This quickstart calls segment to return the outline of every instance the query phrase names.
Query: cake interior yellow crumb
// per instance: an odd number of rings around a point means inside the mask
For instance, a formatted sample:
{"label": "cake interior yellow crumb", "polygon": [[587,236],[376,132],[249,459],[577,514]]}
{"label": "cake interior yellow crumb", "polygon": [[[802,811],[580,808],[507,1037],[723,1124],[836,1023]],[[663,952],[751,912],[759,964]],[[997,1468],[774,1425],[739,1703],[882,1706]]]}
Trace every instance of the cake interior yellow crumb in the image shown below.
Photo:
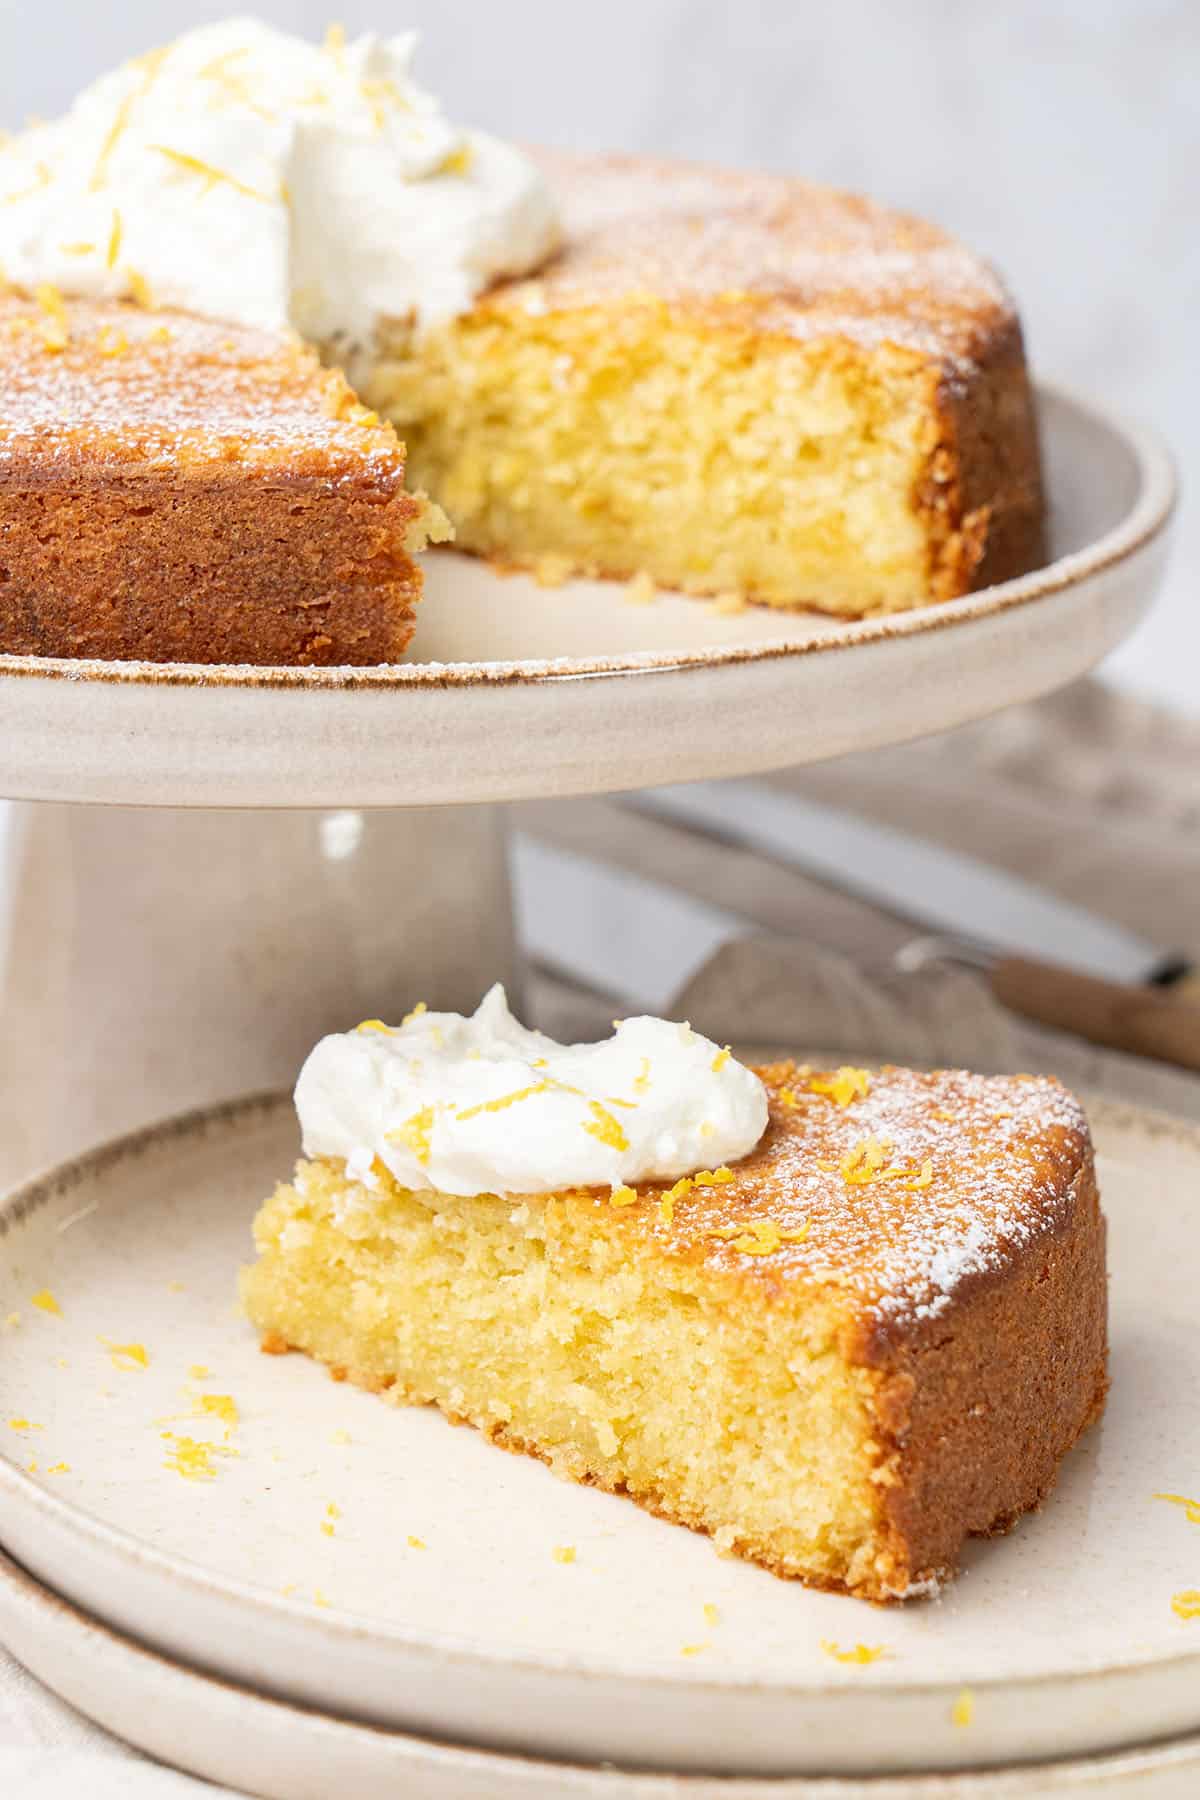
{"label": "cake interior yellow crumb", "polygon": [[879,1492],[873,1481],[869,1373],[837,1352],[835,1316],[810,1300],[801,1313],[783,1304],[732,1305],[713,1270],[686,1260],[631,1254],[622,1212],[552,1195],[516,1201],[483,1195],[466,1198],[400,1188],[379,1166],[376,1189],[347,1181],[340,1163],[309,1161],[263,1205],[254,1227],[260,1259],[242,1273],[242,1295],[249,1316],[271,1346],[299,1348],[398,1404],[431,1402],[515,1448],[534,1447],[561,1475],[632,1493],[680,1522],[713,1532],[719,1548],[756,1556],[779,1571],[841,1586],[868,1579],[878,1544]]}
{"label": "cake interior yellow crumb", "polygon": [[397,335],[363,385],[368,400],[393,421],[408,446],[410,479],[447,509],[461,547],[535,569],[552,558],[575,570],[632,578],[700,594],[745,596],[775,606],[807,606],[838,613],[895,610],[922,603],[938,591],[939,521],[917,503],[936,443],[936,374],[926,360],[897,345],[862,347],[836,338],[811,341],[692,322],[647,299],[607,308],[577,307],[542,314],[517,304],[482,306],[415,344]]}

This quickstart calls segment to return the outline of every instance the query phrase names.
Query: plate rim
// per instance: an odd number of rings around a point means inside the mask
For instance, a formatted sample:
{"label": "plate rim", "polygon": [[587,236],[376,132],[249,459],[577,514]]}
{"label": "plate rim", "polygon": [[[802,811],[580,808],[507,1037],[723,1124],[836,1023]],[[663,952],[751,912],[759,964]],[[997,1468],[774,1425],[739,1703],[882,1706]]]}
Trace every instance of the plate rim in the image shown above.
{"label": "plate rim", "polygon": [[[500,1649],[449,1632],[416,1631],[333,1605],[316,1614],[310,1604],[231,1576],[220,1576],[190,1557],[167,1553],[38,1484],[23,1468],[0,1455],[0,1495],[57,1524],[61,1531],[84,1537],[101,1553],[138,1564],[166,1582],[336,1641],[366,1641],[454,1666],[464,1665],[605,1683],[614,1673],[611,1663],[575,1651]],[[110,1139],[31,1176],[0,1197],[0,1241],[57,1197],[131,1159],[223,1129],[235,1129],[257,1115],[262,1122],[292,1106],[291,1090],[270,1089],[193,1108]],[[713,1677],[659,1663],[624,1667],[619,1674],[642,1685],[693,1694],[734,1692],[844,1702],[852,1693],[845,1680],[830,1673],[823,1678],[778,1682],[732,1676]],[[1118,1129],[1143,1128],[1150,1136],[1182,1140],[1200,1160],[1200,1124],[1159,1110],[1086,1093],[1080,1095],[1091,1122],[1103,1115]],[[1060,1688],[1190,1666],[1200,1673],[1200,1642],[1165,1654],[1156,1650],[1125,1660],[1036,1677]],[[940,1699],[961,1689],[961,1680],[890,1680],[873,1691],[884,1703]],[[1027,1671],[999,1676],[971,1676],[970,1685],[976,1696],[998,1696],[1028,1687],[1032,1678]]]}
{"label": "plate rim", "polygon": [[586,657],[530,658],[472,662],[422,662],[317,668],[0,655],[0,681],[31,678],[147,688],[180,687],[321,691],[485,688],[552,684],[583,679],[606,679],[758,663],[896,642],[978,622],[1069,590],[1128,561],[1169,529],[1179,500],[1176,463],[1163,438],[1149,425],[1085,396],[1078,388],[1054,380],[1034,383],[1037,404],[1048,399],[1122,439],[1138,466],[1140,487],[1130,509],[1116,525],[1081,549],[1064,554],[1032,572],[952,600],[853,621],[835,637],[808,632],[757,643]]}
{"label": "plate rim", "polygon": [[[666,1771],[551,1759],[531,1753],[432,1736],[349,1717],[254,1688],[224,1673],[203,1669],[137,1639],[58,1592],[0,1549],[0,1593],[9,1590],[14,1604],[55,1617],[48,1629],[101,1637],[120,1657],[142,1662],[169,1679],[229,1697],[233,1703],[269,1709],[288,1724],[413,1746],[417,1752],[462,1768],[464,1758],[481,1776],[493,1772],[608,1780],[613,1794],[677,1796],[717,1789],[731,1797],[778,1794],[781,1800],[798,1800],[809,1793],[844,1800],[861,1793],[862,1778],[852,1773],[837,1775],[708,1775],[693,1770]],[[1139,1777],[1193,1763],[1200,1770],[1200,1734],[1191,1733],[1162,1741],[998,1767],[884,1773],[868,1778],[880,1800],[912,1794],[936,1777],[951,1800],[956,1792],[987,1794],[993,1781],[998,1795],[1011,1791],[1000,1783],[1020,1779],[1032,1800],[1036,1782],[1050,1776],[1073,1788],[1075,1778],[1096,1777],[1107,1785],[1115,1776]],[[74,1699],[60,1693],[66,1703],[82,1710]]]}

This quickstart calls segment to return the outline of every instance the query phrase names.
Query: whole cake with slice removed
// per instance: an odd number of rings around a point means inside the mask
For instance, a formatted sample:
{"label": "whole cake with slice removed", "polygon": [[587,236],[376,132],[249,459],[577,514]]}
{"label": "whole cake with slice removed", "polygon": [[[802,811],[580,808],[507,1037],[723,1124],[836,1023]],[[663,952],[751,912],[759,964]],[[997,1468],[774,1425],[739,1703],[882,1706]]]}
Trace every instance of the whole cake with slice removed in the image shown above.
{"label": "whole cake with slice removed", "polygon": [[[446,510],[460,547],[556,581],[576,571],[714,596],[733,610],[749,601],[854,616],[912,608],[1027,572],[1043,557],[1043,505],[1034,414],[1017,311],[982,260],[930,224],[802,181],[641,158],[532,153],[453,125],[411,78],[412,38],[347,40],[335,27],[320,48],[243,18],[201,27],[97,80],[62,118],[0,143],[0,272],[21,294],[0,337],[0,545],[17,563],[0,615],[0,651],[288,662],[387,662],[403,650],[411,620],[420,507],[399,493],[403,451],[382,426],[351,423],[350,394],[320,380],[286,335],[295,330],[406,439],[414,478]],[[58,297],[162,307],[222,322],[208,338],[198,325],[119,329],[138,354],[111,366],[88,313],[67,312]],[[253,348],[236,327],[266,333]]]}
{"label": "whole cake with slice removed", "polygon": [[787,1063],[752,1072],[687,1027],[649,1019],[624,1020],[602,1044],[564,1047],[516,1025],[496,989],[472,1019],[418,1013],[394,1029],[375,1021],[317,1045],[296,1087],[306,1157],[255,1220],[258,1260],[242,1274],[243,1302],[268,1351],[302,1350],[394,1403],[433,1403],[507,1447],[538,1455],[564,1475],[618,1492],[781,1574],[881,1601],[921,1594],[953,1573],[967,1535],[1004,1530],[1047,1495],[1066,1452],[1102,1409],[1106,1385],[1105,1241],[1087,1124],[1077,1103],[1051,1079],[884,1070],[819,1073]]}

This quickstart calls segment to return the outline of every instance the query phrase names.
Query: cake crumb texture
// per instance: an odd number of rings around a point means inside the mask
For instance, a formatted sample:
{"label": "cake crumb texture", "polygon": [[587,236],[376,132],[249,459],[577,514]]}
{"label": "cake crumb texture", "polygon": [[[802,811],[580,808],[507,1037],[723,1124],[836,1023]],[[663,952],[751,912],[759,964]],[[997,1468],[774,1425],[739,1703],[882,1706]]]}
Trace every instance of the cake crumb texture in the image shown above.
{"label": "cake crumb texture", "polygon": [[416,341],[403,327],[386,337],[364,391],[406,436],[414,474],[454,519],[460,547],[537,571],[546,563],[695,593],[852,615],[901,610],[1024,573],[1043,556],[1041,487],[1035,426],[1018,317],[1001,283],[982,261],[933,226],[861,199],[796,180],[632,157],[537,153],[565,215],[564,251],[538,276],[499,284],[466,314]]}

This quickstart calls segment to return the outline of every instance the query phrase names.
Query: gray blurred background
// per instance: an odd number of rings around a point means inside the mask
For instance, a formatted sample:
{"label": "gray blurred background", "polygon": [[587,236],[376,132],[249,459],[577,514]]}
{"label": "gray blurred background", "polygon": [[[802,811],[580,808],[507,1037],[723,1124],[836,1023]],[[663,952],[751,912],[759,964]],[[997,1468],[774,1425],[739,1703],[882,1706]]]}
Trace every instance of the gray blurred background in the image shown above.
{"label": "gray blurred background", "polygon": [[[459,120],[510,136],[575,147],[644,149],[785,170],[856,188],[932,216],[998,262],[1019,298],[1035,368],[1155,423],[1175,445],[1188,490],[1200,489],[1200,0],[838,0],[831,6],[795,0],[604,0],[599,6],[530,0],[257,0],[257,12],[279,24],[319,37],[335,10],[348,31],[420,29],[419,77]],[[232,9],[200,0],[0,1],[0,124],[61,110],[81,83],[118,60]],[[1167,594],[1153,617],[1105,671],[1123,683],[1200,712],[1200,616],[1193,571],[1200,559],[1199,509],[1187,503]]]}

